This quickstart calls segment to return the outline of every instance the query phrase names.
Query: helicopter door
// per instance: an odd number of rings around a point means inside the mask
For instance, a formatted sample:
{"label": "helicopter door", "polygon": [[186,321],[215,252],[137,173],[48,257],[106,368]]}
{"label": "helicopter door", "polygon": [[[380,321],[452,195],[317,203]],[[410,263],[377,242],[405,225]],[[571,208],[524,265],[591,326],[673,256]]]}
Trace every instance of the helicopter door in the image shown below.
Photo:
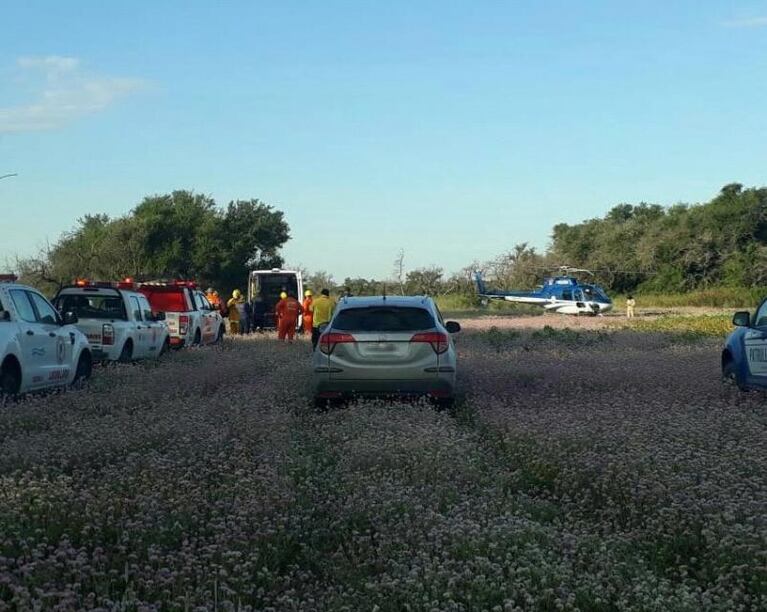
{"label": "helicopter door", "polygon": [[585,308],[585,304],[583,292],[579,287],[574,290],[574,298],[576,302],[576,306],[579,308]]}

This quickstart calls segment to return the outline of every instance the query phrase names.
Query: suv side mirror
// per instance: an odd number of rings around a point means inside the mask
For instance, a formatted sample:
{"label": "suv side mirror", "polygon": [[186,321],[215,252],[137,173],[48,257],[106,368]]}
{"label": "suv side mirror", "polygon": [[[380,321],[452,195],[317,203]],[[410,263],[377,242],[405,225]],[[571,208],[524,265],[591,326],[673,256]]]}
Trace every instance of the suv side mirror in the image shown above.
{"label": "suv side mirror", "polygon": [[747,311],[737,311],[733,316],[732,322],[734,326],[741,327],[750,327],[750,313]]}
{"label": "suv side mirror", "polygon": [[64,325],[74,325],[78,323],[78,316],[73,311],[68,311],[63,314],[62,323]]}
{"label": "suv side mirror", "polygon": [[459,323],[454,321],[449,321],[445,323],[445,327],[447,331],[451,334],[457,333],[461,331],[461,327]]}
{"label": "suv side mirror", "polygon": [[159,321],[164,321],[166,320],[166,316],[165,312],[158,312],[154,314],[154,321],[161,322]]}

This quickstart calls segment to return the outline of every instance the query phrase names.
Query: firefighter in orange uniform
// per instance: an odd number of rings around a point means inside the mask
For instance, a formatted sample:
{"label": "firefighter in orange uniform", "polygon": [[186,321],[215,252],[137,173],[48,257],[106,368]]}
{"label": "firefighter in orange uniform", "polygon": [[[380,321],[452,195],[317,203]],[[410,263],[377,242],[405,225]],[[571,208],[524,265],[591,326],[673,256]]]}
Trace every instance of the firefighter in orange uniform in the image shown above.
{"label": "firefighter in orange uniform", "polygon": [[215,310],[219,310],[221,301],[218,292],[212,288],[208,288],[206,293],[206,297],[211,305]]}
{"label": "firefighter in orange uniform", "polygon": [[312,291],[307,289],[305,292],[305,297],[302,304],[303,314],[302,322],[304,334],[311,335],[312,330],[313,314],[311,310],[311,306],[313,302]]}
{"label": "firefighter in orange uniform", "polygon": [[295,335],[296,327],[299,315],[304,311],[298,300],[284,292],[281,292],[280,299],[275,309],[275,316],[277,320],[278,334],[278,339],[283,341],[287,340],[292,343]]}

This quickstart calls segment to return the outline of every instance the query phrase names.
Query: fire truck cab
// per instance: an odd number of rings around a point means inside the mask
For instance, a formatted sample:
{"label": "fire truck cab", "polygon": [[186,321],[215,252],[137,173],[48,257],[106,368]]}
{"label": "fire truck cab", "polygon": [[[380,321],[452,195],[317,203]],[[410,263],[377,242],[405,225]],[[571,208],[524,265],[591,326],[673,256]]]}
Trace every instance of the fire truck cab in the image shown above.
{"label": "fire truck cab", "polygon": [[154,312],[164,312],[169,329],[171,346],[177,348],[216,343],[222,339],[225,331],[223,318],[217,308],[210,304],[207,298],[194,282],[183,280],[143,282],[138,285],[138,289],[148,300]]}

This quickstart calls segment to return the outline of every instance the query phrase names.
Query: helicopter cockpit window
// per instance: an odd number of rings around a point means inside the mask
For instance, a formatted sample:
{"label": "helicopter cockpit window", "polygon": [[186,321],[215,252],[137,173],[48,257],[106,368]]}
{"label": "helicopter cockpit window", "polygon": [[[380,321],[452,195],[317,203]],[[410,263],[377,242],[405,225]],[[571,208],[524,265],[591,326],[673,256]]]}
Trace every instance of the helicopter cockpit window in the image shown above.
{"label": "helicopter cockpit window", "polygon": [[569,289],[567,289],[562,292],[562,299],[565,300],[572,301],[573,299],[572,291]]}
{"label": "helicopter cockpit window", "polygon": [[587,299],[596,301],[607,302],[608,298],[604,292],[599,287],[593,286],[595,287],[589,287],[584,289],[587,295]]}

